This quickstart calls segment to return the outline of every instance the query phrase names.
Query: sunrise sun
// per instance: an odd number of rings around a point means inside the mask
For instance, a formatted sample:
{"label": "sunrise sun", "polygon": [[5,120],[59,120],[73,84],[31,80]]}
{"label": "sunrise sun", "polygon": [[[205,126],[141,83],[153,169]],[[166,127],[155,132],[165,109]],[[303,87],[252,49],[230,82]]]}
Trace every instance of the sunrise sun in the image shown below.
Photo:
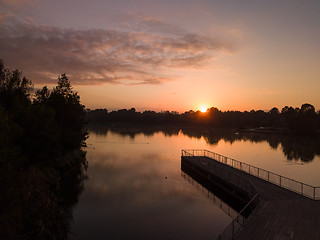
{"label": "sunrise sun", "polygon": [[207,106],[202,106],[199,108],[199,112],[200,110],[203,114],[204,113],[207,111]]}

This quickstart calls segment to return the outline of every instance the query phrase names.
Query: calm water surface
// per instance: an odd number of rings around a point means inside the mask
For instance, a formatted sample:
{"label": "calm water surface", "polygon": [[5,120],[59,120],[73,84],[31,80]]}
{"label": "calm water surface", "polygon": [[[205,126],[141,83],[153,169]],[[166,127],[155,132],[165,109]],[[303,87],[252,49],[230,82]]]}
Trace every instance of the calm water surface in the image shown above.
{"label": "calm water surface", "polygon": [[320,158],[316,154],[312,161],[290,160],[284,155],[282,144],[271,144],[267,141],[254,142],[245,138],[230,141],[223,138],[213,141],[199,134],[195,136],[186,135],[181,131],[171,134],[162,132],[126,134],[111,130],[98,133],[91,131],[87,143],[87,159],[89,163],[88,174],[89,178],[86,182],[85,189],[75,210],[72,239],[215,239],[222,230],[231,222],[231,218],[209,198],[201,188],[197,187],[183,177],[180,168],[180,160],[181,149],[207,149],[262,168],[317,186],[319,185]]}

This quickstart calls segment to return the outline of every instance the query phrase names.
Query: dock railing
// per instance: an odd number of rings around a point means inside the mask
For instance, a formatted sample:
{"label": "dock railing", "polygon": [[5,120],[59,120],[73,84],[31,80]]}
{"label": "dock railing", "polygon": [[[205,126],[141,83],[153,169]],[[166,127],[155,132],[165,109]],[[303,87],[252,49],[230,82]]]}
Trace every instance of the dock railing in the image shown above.
{"label": "dock railing", "polygon": [[[227,214],[231,217],[233,218],[232,222],[225,228],[223,232],[219,234],[217,240],[227,240],[234,239],[236,235],[241,229],[244,225],[246,220],[246,218],[253,209],[259,205],[259,193],[257,192],[251,200],[245,206],[240,212],[238,212],[231,207],[221,199],[208,191],[207,189],[206,193],[207,197],[213,200],[213,202]],[[191,182],[190,179],[194,180],[193,179],[193,178],[188,175],[189,174],[184,173],[183,177],[188,176],[187,180]],[[199,183],[198,182],[198,186],[202,186],[201,187],[202,192],[204,192],[205,187],[204,187]],[[192,180],[192,184],[194,185],[194,183]],[[195,182],[197,183],[196,179]]]}
{"label": "dock railing", "polygon": [[[212,161],[208,161],[207,159],[199,158],[195,158],[191,160],[187,158],[184,162],[185,164],[189,164],[189,167],[192,167],[194,171],[196,171],[198,175],[201,175],[206,178],[210,180],[211,178],[211,174],[212,174],[225,182],[230,184],[243,192],[247,193],[250,199],[258,193],[257,189],[254,186],[247,178],[238,175],[221,166],[219,166]],[[203,172],[199,171],[199,168],[208,172]],[[194,166],[197,166],[198,168],[194,168]]]}
{"label": "dock railing", "polygon": [[204,156],[227,165],[234,168],[264,180],[302,195],[314,200],[320,200],[320,187],[315,187],[308,184],[303,183],[287,177],[282,176],[278,174],[250,165],[236,160],[207,150],[199,149],[193,149],[191,150],[182,150],[182,156]]}
{"label": "dock railing", "polygon": [[[239,176],[228,171],[223,170],[223,168],[217,167],[200,159],[193,159],[193,163],[199,166],[204,167],[211,173],[241,189],[245,191],[249,195],[250,199],[249,201],[242,209],[233,219],[231,223],[225,228],[223,232],[219,234],[217,240],[227,240],[234,239],[236,235],[242,228],[245,225],[246,219],[251,213],[259,204],[260,196],[259,192],[257,191],[252,183],[246,179]],[[208,154],[204,155],[206,150],[182,150],[182,156],[188,157],[199,156],[207,156]],[[186,160],[188,162],[187,157]]]}
{"label": "dock railing", "polygon": [[258,192],[247,204],[232,221],[224,230],[222,233],[220,233],[216,240],[226,240],[235,239],[236,234],[240,231],[243,226],[245,225],[246,219],[244,216],[249,215],[245,212],[249,211],[251,212],[253,207],[254,208],[257,207],[259,204],[259,198],[260,196]]}

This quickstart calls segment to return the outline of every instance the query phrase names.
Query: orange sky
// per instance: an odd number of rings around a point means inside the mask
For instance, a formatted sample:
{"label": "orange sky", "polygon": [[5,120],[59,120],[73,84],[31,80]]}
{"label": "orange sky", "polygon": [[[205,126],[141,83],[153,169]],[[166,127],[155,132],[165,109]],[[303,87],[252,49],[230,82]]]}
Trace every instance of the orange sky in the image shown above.
{"label": "orange sky", "polygon": [[268,110],[275,106],[281,109],[286,105],[298,107],[307,102],[320,109],[320,99],[318,95],[320,70],[320,1],[259,1],[249,0],[239,1],[197,0],[148,1],[144,0],[104,1],[100,0],[88,1],[82,0],[58,1],[22,0],[8,1],[0,0],[0,56],[7,66],[20,69],[35,83],[35,87],[54,84],[60,73],[67,73],[75,89],[80,92],[82,103],[89,108],[106,108],[110,110],[135,107],[139,112],[148,109],[159,111],[164,110],[176,110],[180,112],[199,109],[203,105],[216,107],[222,110],[246,110],[257,109]]}

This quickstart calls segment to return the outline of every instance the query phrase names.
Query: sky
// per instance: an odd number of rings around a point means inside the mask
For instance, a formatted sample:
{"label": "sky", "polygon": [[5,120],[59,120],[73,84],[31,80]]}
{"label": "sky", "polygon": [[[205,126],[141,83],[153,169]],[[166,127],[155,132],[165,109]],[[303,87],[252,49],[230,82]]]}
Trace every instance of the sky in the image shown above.
{"label": "sky", "polygon": [[269,110],[273,107],[281,108],[287,106],[299,107],[305,103],[313,104],[316,109],[320,109],[320,97],[318,93],[320,86],[320,0],[163,0],[89,0],[0,0],[0,57],[7,67],[21,70],[25,76],[33,82],[36,89],[46,85],[51,87],[55,85],[60,74],[66,73],[75,89],[80,94],[82,103],[89,109],[102,108],[113,110],[135,107],[138,111],[146,110],[183,112],[208,107],[216,107],[222,110]]}

